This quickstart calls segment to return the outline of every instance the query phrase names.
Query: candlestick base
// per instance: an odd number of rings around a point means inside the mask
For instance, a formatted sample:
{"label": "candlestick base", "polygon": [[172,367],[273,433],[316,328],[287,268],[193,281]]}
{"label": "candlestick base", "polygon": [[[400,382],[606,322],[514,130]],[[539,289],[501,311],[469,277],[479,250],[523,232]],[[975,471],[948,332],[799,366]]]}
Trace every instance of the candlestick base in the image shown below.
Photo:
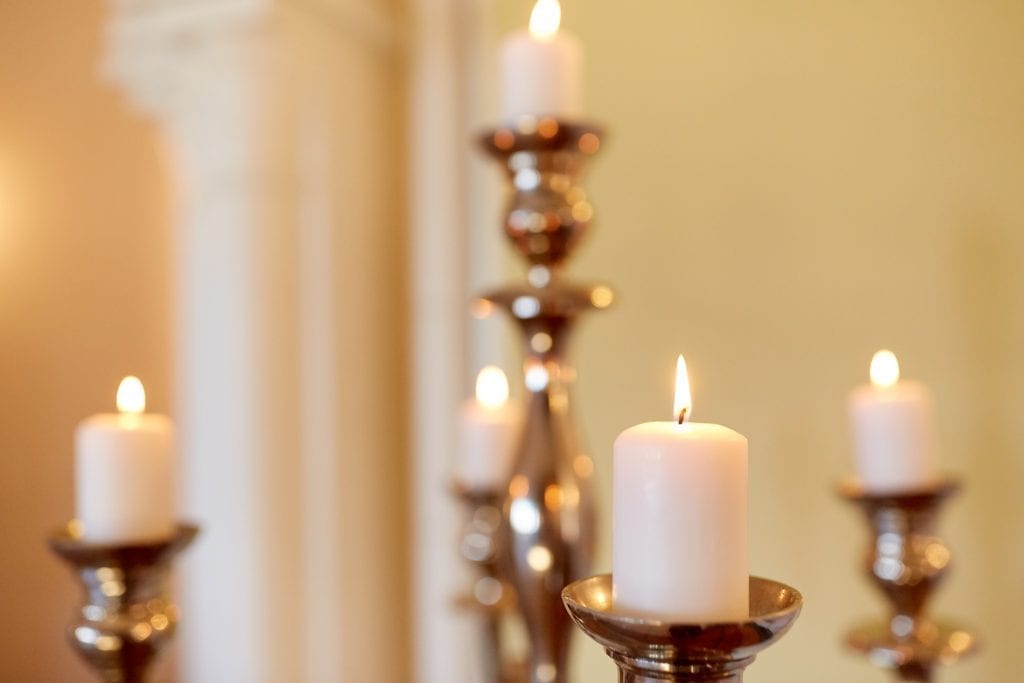
{"label": "candlestick base", "polygon": [[[908,629],[906,625],[893,625],[888,621],[877,620],[861,623],[848,633],[846,642],[851,648],[867,657],[873,665],[894,670],[901,681],[930,681],[932,668],[937,664],[947,666],[974,652],[977,647],[977,640],[973,635],[959,627],[924,620]],[[894,631],[903,632],[902,636],[895,635]]]}
{"label": "candlestick base", "polygon": [[862,623],[849,632],[846,642],[854,650],[866,656],[874,666],[893,670],[898,680],[930,682],[937,666],[950,665],[975,651],[978,645],[976,637],[962,628],[931,621],[925,615],[926,606],[934,591],[946,577],[952,553],[936,532],[938,515],[942,505],[960,490],[959,482],[944,478],[930,486],[911,491],[878,493],[867,492],[855,481],[844,482],[839,489],[840,496],[863,509],[869,523],[871,544],[865,554],[865,571],[886,598],[891,613],[887,620]]}
{"label": "candlestick base", "polygon": [[613,604],[611,574],[591,577],[571,584],[562,593],[565,605],[577,625],[589,636],[604,647],[620,670],[620,683],[652,683],[668,681],[741,681],[744,671],[754,660],[756,655],[786,633],[801,611],[803,599],[798,591],[781,583],[757,577],[750,577],[750,619],[741,622],[698,624],[672,623],[618,612]]}
{"label": "candlestick base", "polygon": [[79,612],[66,631],[72,646],[105,683],[143,683],[154,659],[172,638],[178,621],[178,609],[166,598],[165,587],[172,559],[192,542],[198,533],[198,526],[179,524],[172,536],[164,540],[120,545],[89,542],[80,538],[71,524],[49,538],[50,548],[71,566],[84,587],[84,597]]}

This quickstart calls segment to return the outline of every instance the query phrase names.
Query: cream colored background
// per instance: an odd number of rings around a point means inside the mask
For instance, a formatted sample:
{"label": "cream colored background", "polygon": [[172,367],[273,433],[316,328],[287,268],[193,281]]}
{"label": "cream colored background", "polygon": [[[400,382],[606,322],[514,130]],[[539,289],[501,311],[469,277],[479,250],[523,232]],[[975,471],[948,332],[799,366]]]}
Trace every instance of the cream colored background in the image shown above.
{"label": "cream colored background", "polygon": [[[937,396],[943,465],[966,475],[968,488],[944,518],[957,566],[936,608],[979,627],[987,643],[982,657],[947,674],[944,681],[1017,680],[1015,617],[1024,605],[1024,556],[1019,543],[1023,510],[1024,366],[1016,353],[1024,340],[1024,4],[1015,1],[730,2],[618,3],[611,0],[565,0],[566,19],[588,48],[587,109],[611,131],[589,185],[600,219],[575,268],[581,277],[609,280],[621,293],[617,309],[587,323],[578,335],[579,411],[608,496],[611,442],[620,428],[669,413],[672,358],[687,352],[693,377],[696,418],[728,424],[751,438],[752,571],[789,582],[805,591],[807,610],[791,635],[752,669],[752,681],[823,680],[838,683],[882,679],[837,644],[846,625],[881,608],[856,568],[864,538],[860,518],[832,495],[833,483],[849,469],[844,404],[849,387],[864,380],[871,352],[884,345],[900,353],[906,375],[930,382]],[[171,410],[170,190],[153,127],[126,107],[122,97],[96,80],[104,9],[100,2],[50,3],[17,0],[0,4],[0,536],[0,679],[33,683],[87,680],[60,636],[75,595],[73,583],[42,543],[48,530],[72,513],[70,432],[78,419],[108,405],[119,376],[132,370],[145,378],[154,410]],[[497,1],[484,45],[525,22],[529,1]],[[612,666],[595,647],[580,645],[578,680],[613,680]],[[494,86],[477,82],[475,111]],[[606,544],[597,570],[608,568]]]}
{"label": "cream colored background", "polygon": [[[906,375],[929,382],[937,396],[942,465],[966,476],[967,492],[949,508],[943,524],[957,563],[936,604],[937,610],[978,626],[987,644],[981,657],[943,676],[944,681],[1020,680],[1015,632],[1022,606],[1024,491],[1024,271],[1024,4],[1018,2],[832,1],[622,3],[611,0],[565,0],[565,21],[587,46],[586,110],[609,128],[608,143],[589,184],[599,222],[576,267],[579,276],[608,279],[621,294],[617,308],[583,328],[577,338],[578,406],[597,464],[608,513],[610,446],[617,432],[633,422],[669,418],[673,357],[684,351],[693,377],[696,419],[729,424],[751,440],[751,571],[788,582],[805,592],[806,611],[788,638],[761,658],[748,676],[755,681],[819,680],[840,683],[884,680],[838,646],[843,630],[855,619],[880,613],[880,603],[857,570],[865,533],[858,514],[833,496],[833,484],[850,469],[844,405],[849,388],[866,380],[870,354],[884,345],[899,353]],[[613,666],[588,643],[579,680],[612,680]],[[497,35],[524,23],[530,2],[503,2]],[[607,543],[598,570],[609,568]]]}
{"label": "cream colored background", "polygon": [[46,550],[45,535],[73,514],[71,433],[78,419],[111,408],[120,376],[134,372],[145,379],[151,410],[167,412],[170,407],[170,201],[153,127],[126,110],[116,92],[97,83],[95,75],[101,48],[100,22],[105,13],[98,2],[50,3],[17,1],[0,3],[0,603],[0,679],[28,683],[87,680],[62,635],[78,594],[68,571]]}

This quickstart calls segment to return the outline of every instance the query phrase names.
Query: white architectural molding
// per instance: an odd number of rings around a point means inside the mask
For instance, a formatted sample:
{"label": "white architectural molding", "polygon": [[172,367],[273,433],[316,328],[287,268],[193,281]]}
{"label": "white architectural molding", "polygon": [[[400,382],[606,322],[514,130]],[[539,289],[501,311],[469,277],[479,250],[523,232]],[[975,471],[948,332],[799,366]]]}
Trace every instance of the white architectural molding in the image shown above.
{"label": "white architectural molding", "polygon": [[203,536],[183,561],[183,678],[191,683],[316,683],[327,680],[406,680],[409,671],[403,615],[406,609],[404,438],[402,401],[404,302],[399,208],[394,206],[400,76],[394,54],[397,21],[370,2],[285,1],[156,2],[117,2],[110,26],[110,51],[103,70],[162,125],[174,160],[180,200],[177,249],[178,411],[183,452],[184,512],[203,526]]}
{"label": "white architectural molding", "polygon": [[460,100],[458,45],[459,2],[455,0],[415,0],[411,24],[414,28],[410,58],[410,215],[412,287],[412,342],[414,369],[412,399],[414,444],[413,463],[414,585],[414,645],[417,680],[421,683],[464,683],[474,680],[471,670],[475,653],[472,621],[452,611],[452,596],[469,585],[467,572],[456,551],[461,514],[448,489],[449,466],[456,443],[454,431],[457,408],[464,395],[467,320],[466,275],[468,255],[464,206],[463,150],[468,141]]}

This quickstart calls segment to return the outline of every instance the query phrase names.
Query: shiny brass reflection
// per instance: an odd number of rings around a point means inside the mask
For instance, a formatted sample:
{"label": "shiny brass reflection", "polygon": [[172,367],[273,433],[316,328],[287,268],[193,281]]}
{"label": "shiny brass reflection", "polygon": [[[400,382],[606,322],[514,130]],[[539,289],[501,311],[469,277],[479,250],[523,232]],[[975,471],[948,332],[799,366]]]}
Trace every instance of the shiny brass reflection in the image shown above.
{"label": "shiny brass reflection", "polygon": [[865,572],[887,600],[890,613],[885,621],[867,621],[853,628],[847,636],[848,646],[866,656],[873,666],[892,670],[900,681],[931,682],[936,666],[951,664],[976,650],[977,642],[974,636],[961,628],[932,620],[926,616],[926,607],[933,593],[946,577],[952,553],[936,532],[939,511],[944,503],[959,491],[960,485],[950,479],[923,490],[889,494],[874,494],[863,491],[856,483],[848,482],[840,487],[841,496],[860,507],[866,515],[872,537],[864,559]]}
{"label": "shiny brass reflection", "polygon": [[576,375],[566,356],[570,335],[584,313],[609,307],[614,296],[608,286],[583,286],[567,281],[564,266],[588,231],[594,212],[581,183],[586,160],[600,148],[600,131],[593,127],[550,118],[521,117],[513,126],[480,136],[484,148],[505,170],[509,189],[504,224],[505,234],[527,265],[527,281],[489,293],[482,298],[506,312],[518,324],[524,343],[523,381],[526,389],[526,418],[515,457],[514,470],[501,507],[504,520],[495,536],[496,579],[510,586],[515,595],[518,615],[525,625],[529,643],[528,661],[520,668],[495,644],[486,681],[507,680],[510,669],[526,671],[516,682],[567,683],[567,658],[571,624],[559,595],[566,582],[586,576],[593,556],[594,515],[590,481],[593,467],[582,446],[571,412],[570,389]]}
{"label": "shiny brass reflection", "polygon": [[178,618],[177,608],[166,598],[165,591],[172,560],[194,540],[199,530],[195,526],[179,525],[172,537],[159,542],[118,545],[94,544],[81,539],[79,532],[72,524],[49,539],[51,549],[70,565],[85,589],[84,601],[75,620],[68,628],[68,636],[75,650],[103,682],[144,683],[152,663],[172,638]]}
{"label": "shiny brass reflection", "polygon": [[803,600],[798,591],[782,583],[750,576],[750,616],[747,621],[730,623],[683,624],[644,619],[632,613],[619,613],[614,606],[611,575],[605,574],[574,582],[563,591],[563,600],[577,626],[604,648],[620,670],[619,683],[653,683],[657,681],[741,681],[744,670],[754,661],[757,654],[781,638],[794,623],[802,608]]}

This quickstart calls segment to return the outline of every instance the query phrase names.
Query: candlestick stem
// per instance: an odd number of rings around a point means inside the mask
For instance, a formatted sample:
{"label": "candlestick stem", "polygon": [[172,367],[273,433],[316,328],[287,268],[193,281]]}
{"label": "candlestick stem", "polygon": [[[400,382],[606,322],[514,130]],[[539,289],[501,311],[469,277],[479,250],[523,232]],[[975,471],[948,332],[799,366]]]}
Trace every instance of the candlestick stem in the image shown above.
{"label": "candlestick stem", "polygon": [[599,130],[548,118],[539,120],[524,118],[514,128],[503,128],[485,134],[483,147],[505,167],[512,190],[504,223],[507,236],[529,265],[528,283],[501,288],[484,296],[490,308],[504,309],[518,324],[525,344],[524,378],[527,391],[526,418],[516,451],[512,476],[505,492],[497,566],[502,579],[512,585],[529,638],[528,679],[533,683],[566,683],[570,622],[559,596],[564,585],[587,574],[593,556],[594,516],[590,480],[593,464],[582,447],[570,410],[570,389],[576,373],[566,358],[570,335],[582,313],[607,307],[611,302],[611,289],[572,284],[564,278],[563,266],[588,226],[592,211],[580,183],[584,163],[600,146]]}
{"label": "candlestick stem", "polygon": [[926,667],[919,664],[903,665],[897,669],[897,679],[905,682],[926,683],[930,683],[933,679],[931,671],[931,667]]}

